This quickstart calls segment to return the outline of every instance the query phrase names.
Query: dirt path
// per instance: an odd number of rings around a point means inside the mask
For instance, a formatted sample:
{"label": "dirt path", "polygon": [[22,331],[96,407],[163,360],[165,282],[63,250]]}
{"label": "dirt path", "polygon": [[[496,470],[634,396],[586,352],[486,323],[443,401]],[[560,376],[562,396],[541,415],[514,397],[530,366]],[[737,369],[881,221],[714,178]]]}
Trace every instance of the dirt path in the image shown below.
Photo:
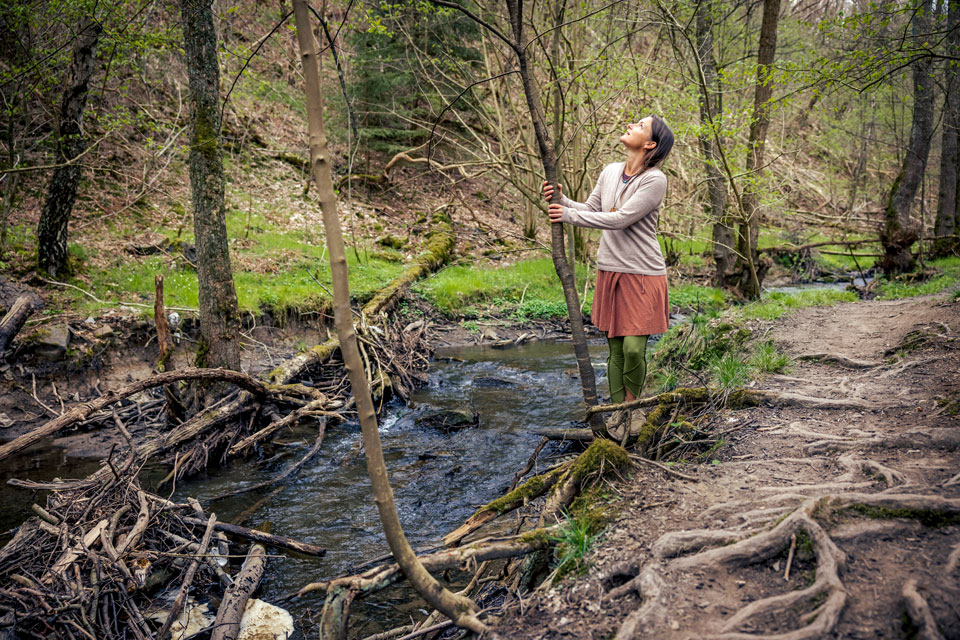
{"label": "dirt path", "polygon": [[687,482],[643,469],[617,488],[626,507],[592,555],[588,575],[524,602],[523,615],[508,616],[499,630],[504,638],[783,638],[960,638],[960,454],[960,304],[940,296],[866,302],[800,310],[774,324],[770,336],[798,362],[788,375],[768,375],[758,386],[812,397],[853,399],[862,406],[834,409],[761,407],[726,413],[730,443],[717,453],[720,464],[697,467],[698,482]]}

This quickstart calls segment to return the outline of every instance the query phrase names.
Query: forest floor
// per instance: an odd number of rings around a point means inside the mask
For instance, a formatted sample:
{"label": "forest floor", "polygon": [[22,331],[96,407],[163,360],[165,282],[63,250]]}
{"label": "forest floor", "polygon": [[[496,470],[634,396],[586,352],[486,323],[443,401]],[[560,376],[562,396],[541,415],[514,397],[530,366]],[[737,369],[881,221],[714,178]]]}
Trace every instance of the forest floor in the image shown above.
{"label": "forest floor", "polygon": [[[959,497],[960,443],[960,302],[943,297],[925,296],[891,301],[872,301],[800,309],[774,323],[770,337],[798,362],[790,375],[766,375],[758,386],[818,398],[844,398],[857,404],[843,408],[754,408],[727,412],[728,444],[714,454],[720,463],[700,465],[693,483],[645,467],[613,488],[621,497],[621,514],[589,555],[587,573],[531,598],[499,625],[500,635],[518,640],[565,638],[700,638],[734,632],[783,633],[811,622],[831,627],[829,618],[841,607],[835,626],[802,637],[871,638],[919,637],[904,614],[906,582],[916,580],[944,639],[960,637],[960,587],[956,576],[960,531],[956,516],[944,518],[930,511],[877,507],[852,510],[821,508],[814,515],[828,538],[797,532],[797,548],[786,580],[788,547],[770,536],[789,515],[813,498],[859,494],[884,494]],[[831,561],[823,555],[831,539],[839,548],[839,581],[827,586]],[[711,545],[697,530],[718,531]],[[702,545],[718,548],[690,554]],[[836,357],[803,359],[817,353]],[[739,547],[756,542],[733,558]]]}

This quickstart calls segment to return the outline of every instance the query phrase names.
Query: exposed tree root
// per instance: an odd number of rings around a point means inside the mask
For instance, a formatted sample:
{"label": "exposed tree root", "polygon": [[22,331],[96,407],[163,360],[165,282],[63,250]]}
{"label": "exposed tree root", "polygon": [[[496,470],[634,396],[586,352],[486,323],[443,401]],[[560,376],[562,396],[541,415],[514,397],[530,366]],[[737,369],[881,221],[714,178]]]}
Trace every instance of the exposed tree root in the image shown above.
{"label": "exposed tree root", "polygon": [[821,353],[813,353],[796,356],[797,360],[811,361],[824,363],[835,364],[842,367],[852,369],[870,369],[881,365],[884,363],[861,360],[850,358],[839,354]]}
{"label": "exposed tree root", "polygon": [[904,604],[907,614],[917,629],[917,633],[914,637],[920,640],[945,640],[939,631],[935,620],[925,599],[919,594],[917,580],[910,579],[903,586],[902,593]]}
{"label": "exposed tree root", "polygon": [[[933,495],[844,493],[807,499],[769,530],[709,530],[674,532],[663,535],[652,547],[653,558],[632,580],[610,591],[608,598],[621,597],[633,591],[640,592],[643,605],[624,620],[616,636],[617,640],[628,640],[654,629],[663,622],[664,612],[669,610],[662,577],[718,567],[733,569],[769,560],[781,554],[803,535],[809,542],[817,561],[816,580],[806,588],[764,598],[746,605],[728,619],[718,633],[709,637],[727,640],[805,640],[828,636],[834,629],[846,603],[847,593],[839,577],[847,558],[820,523],[835,512],[852,510],[874,518],[913,518],[926,525],[956,521],[960,516],[960,500]],[[924,634],[938,633],[928,607],[909,582],[903,592],[911,617]],[[790,631],[765,635],[748,632],[759,619],[804,611],[800,616],[805,625]],[[838,537],[849,538],[875,532],[876,526],[862,526],[838,532]],[[860,470],[864,461],[849,457],[844,465],[852,470]],[[896,473],[882,466],[876,473],[891,472],[891,480],[898,480]],[[960,551],[956,551],[956,562],[960,562]],[[938,635],[924,635],[930,638],[942,637]]]}

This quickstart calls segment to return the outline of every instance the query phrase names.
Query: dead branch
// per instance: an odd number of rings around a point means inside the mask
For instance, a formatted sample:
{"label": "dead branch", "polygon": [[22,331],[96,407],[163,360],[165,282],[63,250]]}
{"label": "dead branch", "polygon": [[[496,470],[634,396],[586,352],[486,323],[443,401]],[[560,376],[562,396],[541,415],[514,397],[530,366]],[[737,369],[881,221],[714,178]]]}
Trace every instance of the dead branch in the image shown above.
{"label": "dead branch", "polygon": [[255,543],[251,547],[233,584],[227,588],[217,614],[211,640],[221,640],[236,639],[239,632],[241,618],[245,609],[247,602],[257,588],[266,568],[266,551],[262,545]]}
{"label": "dead branch", "polygon": [[41,298],[31,291],[23,291],[15,300],[0,321],[0,362],[2,362],[4,354],[15,337],[22,328],[29,316],[43,308],[44,304]]}
{"label": "dead branch", "polygon": [[265,396],[270,392],[269,387],[255,378],[241,372],[222,369],[206,369],[192,368],[178,371],[166,372],[132,383],[115,391],[109,391],[96,399],[76,405],[56,418],[34,430],[0,446],[0,461],[61,430],[88,418],[93,414],[123,399],[150,388],[161,386],[184,380],[223,381],[233,383],[256,396]]}
{"label": "dead branch", "polygon": [[[216,530],[263,544],[286,549],[307,555],[319,557],[325,555],[326,550],[315,545],[298,541],[288,537],[227,523],[217,522],[215,526]],[[195,518],[187,517],[183,521],[193,524],[202,524],[202,521]]]}

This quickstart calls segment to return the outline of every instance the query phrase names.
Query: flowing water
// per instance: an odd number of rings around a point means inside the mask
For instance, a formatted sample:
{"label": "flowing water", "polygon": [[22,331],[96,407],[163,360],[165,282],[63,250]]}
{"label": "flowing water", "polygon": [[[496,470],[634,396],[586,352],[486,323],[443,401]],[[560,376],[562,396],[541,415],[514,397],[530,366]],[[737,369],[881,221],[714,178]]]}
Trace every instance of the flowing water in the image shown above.
{"label": "flowing water", "polygon": [[[429,372],[429,384],[413,394],[408,405],[392,404],[381,412],[381,431],[384,453],[402,524],[415,550],[438,545],[443,535],[460,525],[481,505],[505,492],[514,474],[525,464],[539,439],[533,428],[567,426],[582,415],[582,393],[579,379],[571,374],[576,365],[570,343],[536,342],[502,351],[481,346],[439,350]],[[274,532],[327,548],[326,556],[318,559],[297,557],[271,559],[261,597],[270,602],[287,596],[309,582],[327,578],[388,552],[370,490],[363,456],[349,455],[361,436],[357,424],[331,426],[319,454],[298,473],[296,479],[246,521],[247,526],[271,520]],[[266,488],[240,496],[215,501],[214,496],[268,479],[291,461],[298,459],[311,447],[316,431],[305,429],[284,437],[292,454],[269,464],[240,461],[178,489],[178,497],[195,496],[222,521],[230,521],[272,489]],[[351,622],[366,621],[366,633],[408,621],[410,593],[399,589],[355,603]],[[417,421],[440,410],[471,411],[479,416],[478,424],[446,432]],[[308,607],[319,611],[323,597],[315,594],[285,604],[297,618]],[[598,372],[602,373],[606,356],[605,340],[591,344],[591,355]]]}

